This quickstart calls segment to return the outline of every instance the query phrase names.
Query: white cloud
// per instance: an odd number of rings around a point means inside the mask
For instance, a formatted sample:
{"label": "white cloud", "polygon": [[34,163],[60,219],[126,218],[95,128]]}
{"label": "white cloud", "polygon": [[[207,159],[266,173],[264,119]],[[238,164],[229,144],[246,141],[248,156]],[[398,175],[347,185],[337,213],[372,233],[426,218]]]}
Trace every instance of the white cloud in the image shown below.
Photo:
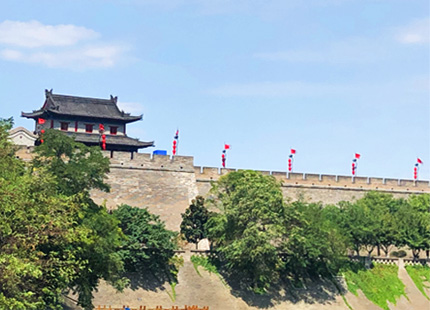
{"label": "white cloud", "polygon": [[10,49],[5,49],[0,51],[0,57],[6,60],[27,63],[41,64],[53,68],[69,68],[79,70],[90,68],[106,68],[114,66],[120,59],[125,49],[114,45],[106,45],[104,46],[90,46],[52,52],[50,51],[21,51]]}
{"label": "white cloud", "polygon": [[[0,23],[0,58],[9,61],[38,64],[44,65],[53,68],[66,68],[76,70],[83,70],[89,68],[107,68],[112,67],[122,59],[124,54],[129,49],[123,44],[117,44],[102,42],[99,40],[100,34],[93,30],[84,27],[72,25],[45,25],[35,20],[26,22],[14,21],[5,21]],[[1,49],[2,44],[5,48]]]}
{"label": "white cloud", "polygon": [[[300,62],[317,63],[337,64],[350,63],[358,64],[369,63],[386,60],[392,57],[392,49],[394,46],[393,35],[392,30],[385,30],[381,33],[371,37],[352,37],[341,41],[329,43],[327,46],[318,46],[312,49],[293,49],[282,51],[254,53],[253,57],[269,61],[282,61],[296,63]],[[429,29],[430,27],[430,19],[424,19],[416,20],[405,27],[397,28],[394,36],[397,41],[406,44],[428,44],[430,37]]]}
{"label": "white cloud", "polygon": [[23,59],[23,55],[21,52],[14,50],[7,49],[0,51],[0,56],[5,59],[8,60],[13,60],[18,61],[21,59]]}
{"label": "white cloud", "polygon": [[429,32],[430,25],[430,21],[429,17],[424,19],[414,20],[413,22],[406,26],[398,29],[397,38],[398,41],[405,44],[425,44],[429,43],[430,37],[430,30]]}
{"label": "white cloud", "polygon": [[118,107],[125,112],[138,115],[143,114],[144,110],[144,106],[142,104],[134,102],[123,102],[119,101],[118,103]]}
{"label": "white cloud", "polygon": [[384,44],[380,44],[382,40],[358,37],[332,43],[325,47],[320,47],[314,49],[292,50],[273,52],[257,53],[253,55],[256,58],[271,61],[301,62],[322,63],[336,64],[343,63],[366,63],[378,61],[387,57],[390,53],[389,49],[386,48]]}
{"label": "white cloud", "polygon": [[68,46],[73,45],[80,41],[97,38],[99,34],[93,30],[78,26],[72,25],[45,25],[35,20],[26,22],[14,21],[6,20],[0,24],[0,43],[3,44],[28,48],[42,47],[47,46]]}
{"label": "white cloud", "polygon": [[285,82],[262,82],[226,85],[213,89],[209,91],[210,94],[228,97],[245,96],[249,96],[253,97],[257,96],[268,97],[280,97],[303,96],[307,97],[312,96],[317,96],[349,93],[350,92],[356,90],[356,87],[345,85],[322,83],[311,83],[299,81],[287,81]]}

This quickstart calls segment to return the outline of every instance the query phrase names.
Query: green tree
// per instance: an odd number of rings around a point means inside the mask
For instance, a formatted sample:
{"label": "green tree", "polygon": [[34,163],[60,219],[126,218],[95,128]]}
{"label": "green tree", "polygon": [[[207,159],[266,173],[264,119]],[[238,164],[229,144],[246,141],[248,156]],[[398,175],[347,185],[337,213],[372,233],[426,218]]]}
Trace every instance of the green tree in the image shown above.
{"label": "green tree", "polygon": [[266,176],[254,171],[239,171],[230,173],[222,177],[213,185],[212,192],[215,197],[213,201],[220,211],[210,218],[207,225],[208,229],[208,236],[219,258],[224,261],[227,272],[239,274],[241,281],[245,281],[256,292],[263,293],[278,276],[282,262],[278,254],[278,247],[280,243],[284,208],[283,196],[278,182],[271,176]]}
{"label": "green tree", "polygon": [[378,234],[380,219],[379,213],[371,212],[373,211],[364,201],[350,202],[346,202],[344,201],[339,203],[339,207],[341,210],[342,218],[341,225],[345,233],[348,237],[353,248],[359,256],[359,251],[364,248],[370,254],[378,243],[377,234]]}
{"label": "green tree", "polygon": [[422,194],[420,195],[411,195],[408,199],[406,204],[402,204],[398,212],[398,228],[402,245],[408,246],[412,250],[414,258],[418,258],[421,250],[426,250],[430,249],[430,194]]}
{"label": "green tree", "polygon": [[73,138],[67,136],[56,130],[48,129],[44,135],[44,143],[40,144],[35,150],[36,156],[33,162],[33,167],[36,169],[40,167],[47,167],[57,180],[56,185],[58,191],[66,195],[71,195],[81,193],[87,193],[92,189],[98,189],[104,191],[109,191],[109,186],[104,181],[109,171],[109,159],[103,156],[99,147],[89,147],[81,143],[75,142]]}
{"label": "green tree", "polygon": [[196,244],[196,249],[198,249],[198,242],[203,239],[207,237],[207,233],[205,227],[210,215],[210,213],[204,205],[205,199],[201,196],[197,196],[196,199],[193,199],[191,204],[182,215],[182,221],[180,226],[181,232],[185,237],[188,242],[192,242]]}
{"label": "green tree", "polygon": [[[42,155],[37,162],[31,164],[32,169],[24,169],[24,163],[14,158],[13,148],[7,140],[9,124],[0,123],[0,143],[3,147],[0,159],[0,182],[0,265],[0,309],[61,309],[61,294],[68,289],[72,289],[79,293],[79,303],[87,309],[93,309],[91,302],[92,292],[97,285],[99,279],[103,278],[118,286],[125,284],[119,276],[122,272],[122,261],[116,251],[121,243],[121,237],[117,221],[107,213],[106,208],[98,206],[89,198],[89,190],[100,180],[100,176],[88,174],[87,186],[78,191],[78,185],[72,185],[72,173],[64,174],[59,166],[51,165],[60,158],[68,164],[65,153],[58,152],[54,155],[47,150],[38,154],[51,154],[47,156]],[[80,152],[84,149],[59,132],[62,136],[55,137],[65,149]],[[101,157],[89,155],[81,158],[85,167],[104,165],[93,161]],[[65,176],[72,190],[65,188],[59,175]],[[82,168],[77,160],[71,160],[77,171]]]}
{"label": "green tree", "polygon": [[341,224],[345,233],[349,238],[354,250],[358,253],[360,249],[365,248],[369,256],[377,245],[388,255],[392,245],[400,246],[401,242],[399,232],[399,216],[398,211],[405,202],[403,199],[396,199],[390,194],[378,192],[369,192],[362,198],[354,202],[343,202],[339,203],[342,216]]}
{"label": "green tree", "polygon": [[124,263],[126,271],[144,273],[149,271],[154,274],[165,275],[169,277],[176,273],[175,266],[171,262],[177,248],[176,237],[176,233],[166,229],[164,222],[160,220],[159,216],[152,214],[146,209],[137,208],[126,205],[120,205],[113,213],[115,217],[119,222],[119,226],[126,237],[123,241],[118,253],[121,257]]}
{"label": "green tree", "polygon": [[308,203],[301,201],[297,201],[286,205],[286,215],[284,237],[281,248],[285,263],[285,268],[286,272],[296,278],[303,278],[320,275],[325,276],[330,276],[337,273],[340,268],[344,263],[347,240],[342,234],[341,230],[333,220],[335,206],[327,211],[321,203]]}

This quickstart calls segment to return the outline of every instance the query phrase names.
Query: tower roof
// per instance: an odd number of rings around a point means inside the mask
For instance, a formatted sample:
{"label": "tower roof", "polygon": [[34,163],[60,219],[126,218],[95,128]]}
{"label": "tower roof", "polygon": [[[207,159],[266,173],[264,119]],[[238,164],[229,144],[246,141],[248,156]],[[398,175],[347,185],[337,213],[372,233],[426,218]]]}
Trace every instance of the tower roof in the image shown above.
{"label": "tower roof", "polygon": [[[106,144],[108,149],[125,150],[132,150],[137,151],[137,149],[142,148],[150,147],[154,146],[154,141],[149,142],[145,142],[126,136],[106,135]],[[75,139],[75,141],[83,143],[89,145],[101,145],[101,136],[99,135],[83,133],[67,132],[62,132],[65,134]]]}
{"label": "tower roof", "polygon": [[110,99],[104,99],[73,96],[67,95],[53,94],[52,91],[45,90],[46,99],[42,108],[28,113],[22,111],[22,116],[28,118],[36,118],[45,117],[49,115],[59,115],[63,116],[102,119],[118,121],[122,123],[127,123],[137,121],[142,119],[143,115],[135,116],[120,110],[117,105],[117,97],[110,96]]}

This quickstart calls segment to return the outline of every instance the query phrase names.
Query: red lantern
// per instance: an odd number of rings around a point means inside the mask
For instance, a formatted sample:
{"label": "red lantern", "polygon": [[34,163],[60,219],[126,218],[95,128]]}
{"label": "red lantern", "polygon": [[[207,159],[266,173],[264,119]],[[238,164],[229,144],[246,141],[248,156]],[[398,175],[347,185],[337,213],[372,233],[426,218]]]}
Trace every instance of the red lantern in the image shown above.
{"label": "red lantern", "polygon": [[43,143],[44,143],[43,135],[45,132],[45,131],[43,128],[40,132],[40,142]]}
{"label": "red lantern", "polygon": [[104,125],[103,124],[99,124],[99,130],[102,134],[104,131]]}
{"label": "red lantern", "polygon": [[353,161],[352,166],[352,175],[355,175],[355,171],[356,167],[355,168],[355,164]]}
{"label": "red lantern", "polygon": [[292,160],[290,157],[288,160],[288,169],[290,173],[292,170]]}
{"label": "red lantern", "polygon": [[417,167],[414,167],[414,180],[418,179],[417,178],[417,169],[418,171]]}
{"label": "red lantern", "polygon": [[106,135],[104,134],[102,134],[102,149],[105,150],[106,150]]}

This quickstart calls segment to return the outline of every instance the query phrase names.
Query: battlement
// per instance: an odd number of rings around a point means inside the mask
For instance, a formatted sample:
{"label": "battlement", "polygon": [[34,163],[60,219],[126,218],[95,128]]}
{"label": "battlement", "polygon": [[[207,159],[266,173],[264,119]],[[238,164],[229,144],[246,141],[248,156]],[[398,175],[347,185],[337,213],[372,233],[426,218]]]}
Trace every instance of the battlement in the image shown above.
{"label": "battlement", "polygon": [[[430,182],[426,180],[398,179],[355,176],[357,177],[348,176],[305,173],[290,173],[283,171],[269,171],[255,170],[265,175],[271,175],[281,182],[283,187],[330,188],[349,190],[378,190],[403,193],[430,193]],[[221,176],[233,171],[237,171],[241,169],[194,166],[194,158],[190,156],[153,155],[148,153],[144,153],[117,151],[102,151],[103,155],[111,160],[111,168],[178,172],[193,173],[197,182],[205,182],[216,181]],[[33,148],[20,147],[17,152],[17,157],[27,160],[31,159]]]}
{"label": "battlement", "polygon": [[189,156],[180,156],[158,155],[154,155],[146,153],[129,152],[111,151],[103,151],[103,155],[111,160],[111,167],[115,168],[136,169],[166,171],[172,171],[192,173],[194,172],[193,157]]}
{"label": "battlement", "polygon": [[[282,186],[287,187],[303,187],[326,188],[369,190],[379,190],[397,192],[430,192],[430,185],[429,181],[417,181],[405,179],[376,178],[372,177],[359,177],[319,174],[295,173],[291,173],[276,171],[258,171],[265,175],[272,175],[278,180],[282,182]],[[236,171],[239,169],[227,169],[211,167],[203,167],[195,166],[196,181],[202,182],[216,181],[219,177],[231,171]]]}

